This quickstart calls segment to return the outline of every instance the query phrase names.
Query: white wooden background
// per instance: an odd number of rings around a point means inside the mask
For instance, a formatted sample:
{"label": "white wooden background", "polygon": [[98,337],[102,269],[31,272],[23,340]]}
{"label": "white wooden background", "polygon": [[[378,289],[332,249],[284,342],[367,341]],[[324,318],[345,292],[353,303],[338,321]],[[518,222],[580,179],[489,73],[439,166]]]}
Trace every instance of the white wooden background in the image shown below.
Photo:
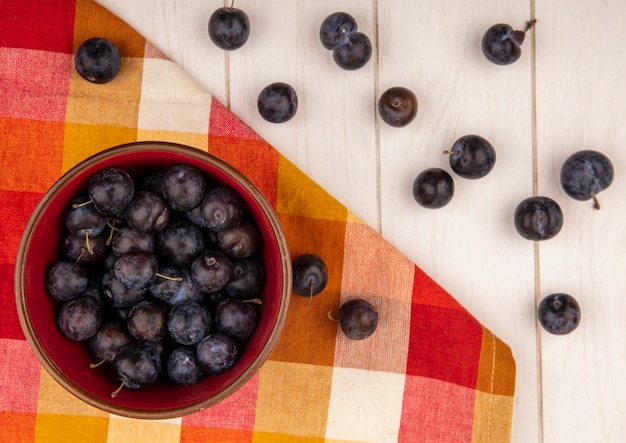
{"label": "white wooden background", "polygon": [[[443,285],[486,326],[512,346],[518,367],[513,433],[513,442],[620,442],[626,440],[626,265],[626,199],[626,57],[623,47],[626,40],[626,2],[622,0],[367,0],[236,0],[236,6],[246,11],[251,21],[251,36],[243,48],[226,54],[211,43],[207,33],[208,17],[225,0],[98,0],[138,30],[272,144]],[[492,141],[498,154],[495,169],[481,181],[455,178],[456,192],[451,204],[440,210],[421,209],[411,198],[412,179],[422,170],[434,166],[450,169],[441,151],[462,135],[476,132]],[[570,200],[559,187],[559,169],[567,155],[585,147],[604,151],[615,164],[616,178],[611,188],[601,195],[602,209],[596,212],[589,203]],[[339,11],[350,12],[375,45],[374,57],[362,70],[341,71],[318,40],[319,25],[328,14]],[[557,199],[565,214],[564,230],[554,239],[538,244],[520,238],[512,223],[514,207],[523,199],[537,193]],[[510,66],[494,66],[483,57],[479,42],[488,26],[503,21],[520,28],[534,15],[538,20],[535,30],[528,34],[520,61]],[[535,304],[551,292],[568,292],[578,299],[582,307],[582,325],[569,336],[551,336],[536,326]],[[300,107],[294,120],[278,125],[267,123],[256,112],[256,96],[263,86],[275,81],[287,81],[297,89]],[[415,92],[420,103],[417,119],[405,128],[391,128],[376,118],[375,100],[388,86],[406,86]]]}

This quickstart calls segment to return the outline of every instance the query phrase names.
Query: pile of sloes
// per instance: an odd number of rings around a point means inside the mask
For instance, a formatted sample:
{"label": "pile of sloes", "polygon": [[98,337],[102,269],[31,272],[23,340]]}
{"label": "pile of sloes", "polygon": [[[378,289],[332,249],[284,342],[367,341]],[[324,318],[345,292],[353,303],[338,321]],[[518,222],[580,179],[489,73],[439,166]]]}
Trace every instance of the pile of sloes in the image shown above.
{"label": "pile of sloes", "polygon": [[57,322],[60,331],[67,339],[86,342],[93,358],[92,368],[110,364],[123,385],[110,395],[116,396],[120,388],[139,389],[155,381],[162,372],[173,382],[184,385],[196,383],[208,375],[224,373],[234,365],[257,325],[263,296],[264,266],[258,251],[262,241],[261,233],[241,195],[231,188],[211,181],[203,172],[189,165],[179,164],[143,177],[132,177],[124,170],[112,167],[101,170],[91,176],[84,194],[76,196],[64,212],[65,231],[61,243],[61,259],[47,270],[46,285],[49,295],[59,302]]}

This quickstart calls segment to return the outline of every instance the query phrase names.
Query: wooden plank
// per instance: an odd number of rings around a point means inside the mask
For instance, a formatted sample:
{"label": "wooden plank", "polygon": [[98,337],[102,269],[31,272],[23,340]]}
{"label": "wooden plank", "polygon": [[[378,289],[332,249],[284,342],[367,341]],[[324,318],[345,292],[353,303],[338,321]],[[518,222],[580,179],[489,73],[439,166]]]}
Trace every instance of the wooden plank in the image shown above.
{"label": "wooden plank", "polygon": [[[619,47],[626,37],[623,23],[626,18],[626,3],[616,0],[589,3],[557,1],[537,1],[537,91],[539,175],[539,192],[555,196],[565,215],[564,228],[557,237],[541,245],[541,293],[566,292],[577,298],[582,308],[581,326],[570,335],[561,337],[543,333],[541,345],[544,423],[545,441],[606,442],[622,441],[626,431],[626,385],[622,376],[626,371],[625,330],[623,326],[626,304],[622,293],[626,283],[626,274],[623,269],[626,234],[622,220],[626,210],[626,202],[621,194],[624,188],[623,166],[626,162],[626,153],[621,145],[626,134],[626,81],[624,75],[626,64]],[[562,191],[559,181],[559,171],[564,160],[573,152],[587,148],[600,150],[612,159],[617,172],[614,184],[601,196],[602,210],[594,211],[590,203],[572,200]]]}
{"label": "wooden plank", "polygon": [[[240,0],[237,5],[248,12],[252,24],[249,42],[239,51],[233,51],[230,56],[230,88],[232,109],[281,152],[358,216],[375,228],[377,221],[377,195],[373,95],[374,75],[373,62],[358,71],[343,71],[333,62],[331,53],[322,46],[319,37],[319,28],[326,16],[339,10],[353,11],[361,29],[371,34],[373,23],[372,3],[352,0],[338,2],[278,0],[265,3],[261,8],[256,1]],[[280,81],[294,86],[299,98],[299,106],[296,116],[286,123],[276,124],[263,120],[257,111],[256,100],[259,93],[266,85]]]}
{"label": "wooden plank", "polygon": [[[509,22],[514,26],[523,26],[529,18],[529,4],[524,2],[454,1],[430,2],[407,0],[391,2],[378,2],[379,42],[380,53],[379,94],[391,86],[406,86],[417,94],[420,105],[416,120],[404,128],[394,128],[380,122],[380,154],[382,234],[411,258],[449,291],[483,323],[512,347],[518,366],[517,387],[513,429],[513,442],[535,441],[539,434],[538,411],[537,363],[535,341],[533,244],[517,235],[513,223],[513,212],[519,202],[532,194],[532,136],[531,51],[525,46],[522,58],[512,66],[498,66],[491,63],[481,53],[482,34],[494,23]],[[466,134],[478,134],[491,141],[497,151],[497,162],[491,173],[479,180],[466,180],[455,175],[442,151],[451,147],[455,140]],[[435,210],[422,208],[412,198],[412,183],[419,172],[430,167],[440,167],[451,173],[455,182],[455,195],[447,206]]]}

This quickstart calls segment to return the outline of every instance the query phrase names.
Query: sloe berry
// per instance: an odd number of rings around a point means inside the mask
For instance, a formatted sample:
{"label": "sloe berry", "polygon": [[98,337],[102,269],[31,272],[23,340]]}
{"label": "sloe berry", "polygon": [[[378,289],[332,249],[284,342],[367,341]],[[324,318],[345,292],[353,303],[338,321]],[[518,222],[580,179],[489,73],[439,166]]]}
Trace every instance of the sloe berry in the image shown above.
{"label": "sloe berry", "polygon": [[233,367],[237,360],[239,355],[239,350],[236,342],[230,337],[226,335],[218,333],[212,333],[206,337],[197,345],[196,349],[198,361],[201,367],[207,372],[211,374],[220,374],[224,373]]}

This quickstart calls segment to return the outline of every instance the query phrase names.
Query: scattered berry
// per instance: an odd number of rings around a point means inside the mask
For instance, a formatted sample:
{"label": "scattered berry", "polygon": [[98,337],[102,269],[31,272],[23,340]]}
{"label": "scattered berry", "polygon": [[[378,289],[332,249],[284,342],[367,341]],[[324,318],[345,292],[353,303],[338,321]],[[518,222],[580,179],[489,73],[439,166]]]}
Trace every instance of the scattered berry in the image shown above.
{"label": "scattered berry", "polygon": [[384,122],[394,127],[402,127],[408,125],[416,117],[418,106],[418,102],[414,93],[409,89],[402,87],[392,87],[384,92],[380,97],[378,103],[378,111],[381,118]]}
{"label": "scattered berry", "polygon": [[460,138],[455,142],[450,150],[443,151],[444,154],[449,155],[449,162],[452,169],[458,176],[468,179],[476,179],[481,178],[488,174],[494,167],[496,159],[496,153],[491,143],[481,136],[475,135],[467,135]]}
{"label": "scattered berry", "polygon": [[328,282],[328,271],[326,265],[320,257],[314,254],[304,254],[297,257],[292,260],[293,283],[293,292],[298,295],[309,297],[309,305],[313,296],[318,294],[324,290]]}
{"label": "scattered berry", "polygon": [[349,339],[360,340],[370,337],[374,333],[378,326],[379,314],[375,307],[365,300],[361,299],[353,299],[343,304],[339,310],[339,324],[343,332]]}
{"label": "scattered berry", "polygon": [[92,83],[99,84],[107,83],[114,79],[120,71],[121,65],[121,56],[117,47],[109,40],[102,38],[90,38],[81,44],[77,50],[74,59],[75,68],[78,74],[84,79]]}
{"label": "scattered berry", "polygon": [[559,205],[553,200],[547,197],[535,196],[526,199],[519,204],[516,209],[514,215],[514,224],[518,233],[523,237],[527,239],[536,241],[549,239],[558,234],[562,227],[563,223],[563,214]]}
{"label": "scattered berry", "polygon": [[260,93],[257,99],[257,105],[260,115],[267,121],[273,123],[283,123],[289,121],[295,116],[298,106],[298,99],[295,90],[288,84],[280,82],[276,82],[265,87]]}
{"label": "scattered berry", "polygon": [[354,32],[347,35],[347,38],[338,45],[333,53],[333,58],[336,64],[343,69],[348,70],[356,70],[365,66],[370,59],[372,54],[372,45],[368,37],[364,34],[360,32]]}
{"label": "scattered berry", "polygon": [[537,314],[539,322],[545,330],[553,334],[561,335],[568,334],[579,326],[581,315],[581,311],[578,303],[571,295],[560,293],[557,293],[546,296],[539,304]]}
{"label": "scattered berry", "polygon": [[350,15],[344,12],[338,12],[330,15],[323,21],[320,30],[320,39],[323,46],[327,49],[333,51],[333,59],[338,66],[346,70],[355,70],[364,66],[370,60],[372,53],[372,46],[368,37],[364,34],[358,31],[358,27],[354,18]]}
{"label": "scattered berry", "polygon": [[329,50],[334,50],[339,46],[346,41],[348,35],[357,31],[357,24],[354,18],[350,15],[344,12],[338,12],[330,15],[324,20],[320,28],[320,39],[324,47]]}
{"label": "scattered berry", "polygon": [[523,31],[515,30],[508,24],[497,24],[490,27],[484,35],[481,44],[483,53],[488,60],[499,65],[507,65],[513,63],[518,60],[521,54],[521,46],[525,38],[526,33],[536,22],[536,20],[532,20],[527,23],[526,27]]}
{"label": "scattered berry", "polygon": [[246,13],[240,9],[231,7],[221,7],[214,11],[209,20],[208,25],[208,31],[210,38],[215,45],[224,50],[234,50],[243,46],[249,37],[250,27],[249,19]]}
{"label": "scattered berry", "polygon": [[583,201],[593,199],[595,209],[600,209],[600,205],[596,195],[609,187],[613,181],[614,175],[614,169],[612,164],[608,157],[602,153],[591,150],[584,150],[575,153],[566,159],[561,169],[560,180],[563,190],[572,198]]}
{"label": "scattered berry", "polygon": [[425,208],[433,209],[440,208],[448,204],[452,198],[454,193],[454,183],[452,178],[448,172],[440,168],[431,168],[423,171],[418,175],[414,181],[412,190],[415,201]]}

